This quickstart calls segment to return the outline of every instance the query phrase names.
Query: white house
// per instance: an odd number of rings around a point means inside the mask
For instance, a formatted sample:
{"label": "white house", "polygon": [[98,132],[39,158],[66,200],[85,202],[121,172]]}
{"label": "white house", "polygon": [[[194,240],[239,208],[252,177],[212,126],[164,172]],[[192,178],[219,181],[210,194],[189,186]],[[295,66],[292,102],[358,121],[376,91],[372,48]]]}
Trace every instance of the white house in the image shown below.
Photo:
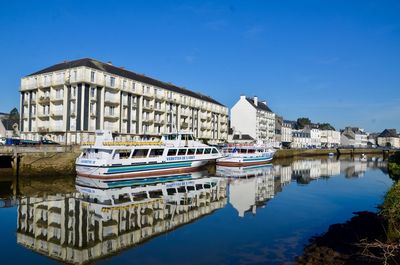
{"label": "white house", "polygon": [[311,146],[311,137],[309,132],[306,132],[302,130],[293,130],[292,135],[292,139],[291,148],[306,148],[310,146]]}
{"label": "white house", "polygon": [[381,132],[377,138],[377,142],[379,146],[391,147],[396,148],[400,148],[400,140],[399,136],[396,131],[396,129],[385,129],[382,133]]}
{"label": "white house", "polygon": [[239,101],[232,107],[231,112],[231,126],[234,131],[249,135],[253,138],[258,141],[262,141],[265,143],[273,143],[275,139],[275,115],[272,111],[267,105],[265,101],[259,102],[258,97],[250,98],[241,95]]}
{"label": "white house", "polygon": [[318,125],[310,124],[312,125],[308,125],[302,130],[305,132],[310,134],[310,146],[316,148],[321,148],[321,140],[320,131],[318,127]]}
{"label": "white house", "polygon": [[339,131],[331,130],[322,130],[320,131],[321,141],[321,145],[322,147],[331,148],[339,147],[341,139]]}
{"label": "white house", "polygon": [[368,143],[368,137],[367,133],[363,129],[356,127],[346,127],[341,133],[341,145],[344,146],[359,147],[363,148],[367,147]]}

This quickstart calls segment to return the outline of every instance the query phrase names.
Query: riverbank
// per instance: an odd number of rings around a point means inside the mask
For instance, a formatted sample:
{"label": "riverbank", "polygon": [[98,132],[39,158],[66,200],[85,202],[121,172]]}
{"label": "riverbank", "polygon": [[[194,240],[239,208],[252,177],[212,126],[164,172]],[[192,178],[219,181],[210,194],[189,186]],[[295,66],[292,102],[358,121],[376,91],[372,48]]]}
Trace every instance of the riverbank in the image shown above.
{"label": "riverbank", "polygon": [[347,222],[343,224],[337,224],[331,225],[325,234],[311,238],[309,244],[305,247],[303,255],[296,258],[296,262],[301,265],[310,264],[400,264],[400,183],[396,181],[400,178],[400,152],[398,152],[389,159],[388,170],[391,178],[395,180],[394,184],[387,193],[378,213],[366,212],[359,212]]}
{"label": "riverbank", "polygon": [[[29,147],[15,148],[9,147],[1,149],[5,152],[0,154],[0,162],[9,163],[13,170],[14,174],[17,174],[21,176],[52,176],[60,174],[65,175],[75,175],[75,161],[81,152],[78,146],[70,147],[48,146],[50,147],[40,147],[39,149],[35,147],[27,148]],[[391,151],[378,149],[341,149],[285,149],[277,150],[273,161],[280,161],[283,159],[310,157],[327,157],[332,152],[335,156],[369,154],[376,155],[383,155],[384,158],[388,156]]]}

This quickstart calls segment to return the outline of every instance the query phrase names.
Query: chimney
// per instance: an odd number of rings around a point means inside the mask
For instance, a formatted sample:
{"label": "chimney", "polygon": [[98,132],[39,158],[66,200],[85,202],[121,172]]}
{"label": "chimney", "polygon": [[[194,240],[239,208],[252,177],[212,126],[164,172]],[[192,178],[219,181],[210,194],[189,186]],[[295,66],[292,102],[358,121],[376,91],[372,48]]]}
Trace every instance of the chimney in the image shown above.
{"label": "chimney", "polygon": [[261,102],[265,105],[267,105],[267,101],[265,100],[264,100]]}
{"label": "chimney", "polygon": [[254,96],[254,103],[257,107],[258,105],[258,97],[256,96]]}
{"label": "chimney", "polygon": [[240,95],[240,100],[245,100],[245,97],[247,96],[243,95]]}

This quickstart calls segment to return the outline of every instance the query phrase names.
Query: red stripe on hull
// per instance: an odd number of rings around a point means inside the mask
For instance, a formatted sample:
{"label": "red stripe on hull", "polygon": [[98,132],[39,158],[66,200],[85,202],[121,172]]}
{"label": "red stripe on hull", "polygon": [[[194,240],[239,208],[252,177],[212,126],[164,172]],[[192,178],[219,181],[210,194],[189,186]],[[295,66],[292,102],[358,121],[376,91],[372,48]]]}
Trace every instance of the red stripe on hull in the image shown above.
{"label": "red stripe on hull", "polygon": [[252,166],[256,165],[260,165],[267,164],[272,162],[272,160],[267,160],[269,161],[265,161],[247,162],[222,162],[224,161],[218,162],[217,160],[217,165],[221,166],[234,167]]}
{"label": "red stripe on hull", "polygon": [[78,173],[78,176],[90,178],[95,179],[105,180],[116,179],[125,179],[129,178],[146,177],[156,177],[161,175],[174,174],[187,173],[196,171],[203,166],[199,166],[201,167],[190,167],[186,168],[174,169],[165,170],[154,172],[142,172],[136,173],[120,174],[104,175],[100,175],[86,174]]}

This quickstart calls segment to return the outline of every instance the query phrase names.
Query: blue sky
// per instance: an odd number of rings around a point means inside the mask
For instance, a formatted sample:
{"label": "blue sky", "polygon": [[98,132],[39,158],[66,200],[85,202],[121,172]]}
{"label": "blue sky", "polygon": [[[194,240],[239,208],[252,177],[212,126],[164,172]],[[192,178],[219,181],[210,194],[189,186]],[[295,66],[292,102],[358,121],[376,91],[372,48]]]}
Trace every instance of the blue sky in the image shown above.
{"label": "blue sky", "polygon": [[266,100],[273,111],[287,119],[305,116],[316,122],[329,122],[338,128],[350,125],[363,127],[370,131],[380,131],[386,128],[400,128],[400,1],[307,1],[99,1],[2,1],[0,11],[0,51],[3,69],[0,73],[0,112],[7,112],[12,108],[19,105],[19,86],[21,77],[56,63],[84,57],[90,57],[104,61],[111,61],[115,65],[209,95],[231,108],[241,94],[254,95]]}

